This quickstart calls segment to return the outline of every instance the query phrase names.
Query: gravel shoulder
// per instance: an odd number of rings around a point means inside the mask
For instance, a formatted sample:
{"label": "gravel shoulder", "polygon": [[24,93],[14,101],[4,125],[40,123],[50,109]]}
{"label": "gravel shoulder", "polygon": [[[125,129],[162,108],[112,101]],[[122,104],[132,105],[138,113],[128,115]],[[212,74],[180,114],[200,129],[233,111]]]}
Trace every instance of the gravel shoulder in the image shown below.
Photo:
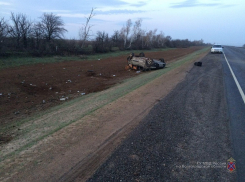
{"label": "gravel shoulder", "polygon": [[226,167],[227,160],[232,157],[232,148],[230,138],[229,117],[227,113],[227,108],[225,96],[222,66],[221,61],[221,55],[213,55],[209,54],[202,59],[203,67],[193,67],[182,82],[178,84],[172,92],[158,103],[153,108],[138,126],[122,144],[88,181],[187,181],[236,181],[236,172],[230,174]]}

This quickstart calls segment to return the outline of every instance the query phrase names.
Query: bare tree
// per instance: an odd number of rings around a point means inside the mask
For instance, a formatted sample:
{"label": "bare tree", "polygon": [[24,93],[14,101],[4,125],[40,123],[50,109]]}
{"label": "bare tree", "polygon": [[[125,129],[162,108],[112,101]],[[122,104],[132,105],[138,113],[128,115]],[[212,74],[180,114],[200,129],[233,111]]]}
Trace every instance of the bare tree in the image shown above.
{"label": "bare tree", "polygon": [[130,47],[133,41],[134,43],[136,48],[139,48],[140,46],[140,38],[142,35],[142,28],[141,30],[142,19],[140,19],[136,21],[133,28],[133,33],[131,37],[130,43]]}
{"label": "bare tree", "polygon": [[[131,30],[132,24],[132,23],[131,19],[128,19],[126,23],[126,26],[123,26],[121,30],[121,35],[124,40],[124,48],[126,48],[128,40],[129,35]],[[132,47],[131,46],[130,44],[128,48]]]}
{"label": "bare tree", "polygon": [[144,47],[145,47],[149,49],[150,48],[152,48],[152,44],[156,33],[157,31],[157,29],[153,30],[154,31],[151,30],[145,33],[147,34],[145,34]]}
{"label": "bare tree", "polygon": [[91,20],[95,15],[94,12],[94,8],[92,8],[92,9],[89,16],[87,18],[86,16],[86,21],[85,25],[82,26],[79,31],[79,36],[82,44],[81,47],[83,48],[85,43],[89,38],[91,35],[90,36],[91,29],[93,25],[91,25],[89,24]]}
{"label": "bare tree", "polygon": [[123,49],[124,48],[123,43],[124,41],[122,37],[121,36],[120,32],[117,30],[115,31],[114,32],[114,33],[111,37],[111,39],[113,46],[120,48],[118,49]]}
{"label": "bare tree", "polygon": [[165,45],[166,39],[163,32],[161,31],[160,33],[155,36],[155,38],[154,47],[158,48],[161,47],[163,47],[161,48],[165,47]]}
{"label": "bare tree", "polygon": [[166,39],[165,45],[168,47],[173,47],[172,41],[172,37],[171,36],[167,36]]}
{"label": "bare tree", "polygon": [[32,28],[32,22],[29,20],[28,20],[26,15],[22,14],[17,14],[15,15],[12,11],[10,18],[13,24],[10,26],[9,27],[9,32],[12,37],[16,39],[17,48],[20,48],[20,44],[22,40],[22,46],[23,44],[24,48],[27,48],[27,40],[31,34]]}
{"label": "bare tree", "polygon": [[44,37],[44,28],[43,30],[42,25],[39,21],[38,23],[34,24],[32,34],[32,36],[35,40],[35,44],[36,48],[38,48],[40,44],[40,42]]}
{"label": "bare tree", "polygon": [[106,52],[110,51],[111,47],[111,45],[109,39],[108,33],[103,32],[99,31],[97,33],[96,39],[94,45],[95,52]]}
{"label": "bare tree", "polygon": [[111,37],[113,43],[117,44],[119,42],[120,38],[120,34],[118,30],[114,31],[114,33]]}
{"label": "bare tree", "polygon": [[11,37],[15,38],[16,42],[17,49],[18,48],[20,47],[21,31],[21,27],[20,23],[21,17],[23,15],[19,14],[14,15],[14,14],[12,11],[11,14],[10,20],[11,20],[13,24],[10,26],[9,27],[9,32],[11,36]]}
{"label": "bare tree", "polygon": [[58,16],[52,13],[45,13],[40,17],[41,21],[40,24],[43,30],[44,35],[47,41],[49,42],[54,39],[59,39],[63,38],[65,32],[67,32],[67,31],[64,27],[63,29],[64,23],[60,16]]}
{"label": "bare tree", "polygon": [[6,21],[5,22],[4,18],[1,18],[0,21],[0,52],[4,43],[4,40],[8,34],[8,25]]}
{"label": "bare tree", "polygon": [[152,36],[150,42],[151,49],[153,46],[154,48],[154,45],[157,41],[157,37],[156,32],[157,34],[157,29],[154,29],[152,32]]}
{"label": "bare tree", "polygon": [[125,26],[123,26],[120,31],[120,37],[122,37],[123,41],[123,48],[125,49],[126,48],[127,40],[126,34],[126,30]]}
{"label": "bare tree", "polygon": [[1,18],[0,21],[0,39],[1,39],[7,36],[8,34],[8,25],[6,21],[5,22],[4,18]]}
{"label": "bare tree", "polygon": [[27,48],[27,40],[31,35],[32,29],[32,25],[33,23],[29,20],[27,19],[26,15],[24,15],[22,14],[20,18],[20,29],[22,42],[24,46],[24,48]]}
{"label": "bare tree", "polygon": [[144,44],[146,37],[146,30],[142,30],[141,33],[141,39],[140,37],[141,41],[140,39],[141,43],[141,48],[144,49]]}

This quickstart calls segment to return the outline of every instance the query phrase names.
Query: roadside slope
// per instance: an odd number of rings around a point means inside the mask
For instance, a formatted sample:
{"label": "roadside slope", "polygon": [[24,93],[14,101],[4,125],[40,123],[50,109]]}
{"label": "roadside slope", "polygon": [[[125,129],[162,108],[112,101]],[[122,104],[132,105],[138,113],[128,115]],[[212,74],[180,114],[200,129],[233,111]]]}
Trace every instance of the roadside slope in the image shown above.
{"label": "roadside slope", "polygon": [[211,181],[236,181],[236,172],[230,173],[227,169],[227,160],[232,157],[232,148],[230,136],[229,116],[227,112],[227,108],[224,85],[222,64],[221,62],[222,56],[209,54],[202,61],[204,66],[200,67],[193,67],[183,81],[166,97],[158,103],[123,143],[99,169],[89,181],[167,181],[198,181],[202,182]]}
{"label": "roadside slope", "polygon": [[[178,61],[168,65],[168,68],[161,70],[143,74],[136,78],[131,79],[122,84],[102,92],[95,94],[84,99],[56,110],[45,115],[22,126],[22,131],[30,131],[32,134],[25,135],[21,138],[8,144],[7,150],[2,150],[1,175],[1,180],[9,180],[13,181],[21,179],[25,181],[55,181],[60,178],[65,180],[67,176],[76,174],[76,171],[81,171],[80,166],[85,167],[83,179],[88,178],[116,147],[160,99],[175,87],[177,83],[185,77],[186,73],[192,66],[190,63],[206,54],[207,49],[194,53]],[[49,123],[59,123],[65,121],[58,129],[49,130]],[[44,132],[49,131],[44,135],[38,135],[37,129],[40,127],[45,128]],[[99,156],[99,160],[95,163],[90,163],[94,156]],[[86,166],[91,165],[88,172]],[[101,158],[100,151],[104,151]]]}

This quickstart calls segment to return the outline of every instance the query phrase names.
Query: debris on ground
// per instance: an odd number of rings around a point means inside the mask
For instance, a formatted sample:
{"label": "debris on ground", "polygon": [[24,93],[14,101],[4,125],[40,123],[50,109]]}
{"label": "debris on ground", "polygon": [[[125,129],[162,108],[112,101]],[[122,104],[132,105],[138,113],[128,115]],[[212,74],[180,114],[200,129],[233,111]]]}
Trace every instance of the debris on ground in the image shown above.
{"label": "debris on ground", "polygon": [[16,115],[20,114],[20,111],[17,111],[13,113]]}
{"label": "debris on ground", "polygon": [[200,66],[201,67],[202,66],[202,62],[195,62],[194,65],[196,66]]}

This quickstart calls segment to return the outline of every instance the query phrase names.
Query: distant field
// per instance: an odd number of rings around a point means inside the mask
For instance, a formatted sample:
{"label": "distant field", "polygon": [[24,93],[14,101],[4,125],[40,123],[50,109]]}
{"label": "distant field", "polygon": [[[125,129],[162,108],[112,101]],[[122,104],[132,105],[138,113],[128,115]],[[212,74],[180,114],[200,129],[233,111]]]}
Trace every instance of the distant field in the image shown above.
{"label": "distant field", "polygon": [[[62,56],[42,57],[9,57],[5,58],[3,57],[1,58],[0,56],[0,69],[2,69],[12,67],[16,67],[24,65],[31,65],[41,63],[52,63],[68,61],[74,61],[93,60],[104,59],[106,58],[115,57],[123,55],[128,55],[132,52],[136,53],[137,54],[141,52],[156,52],[169,50],[169,48],[165,49],[159,49],[147,50],[141,51],[143,50],[139,50],[133,51],[135,50],[125,51],[118,51],[114,52],[106,53],[91,55],[71,56]],[[173,49],[175,48],[170,48]]]}

